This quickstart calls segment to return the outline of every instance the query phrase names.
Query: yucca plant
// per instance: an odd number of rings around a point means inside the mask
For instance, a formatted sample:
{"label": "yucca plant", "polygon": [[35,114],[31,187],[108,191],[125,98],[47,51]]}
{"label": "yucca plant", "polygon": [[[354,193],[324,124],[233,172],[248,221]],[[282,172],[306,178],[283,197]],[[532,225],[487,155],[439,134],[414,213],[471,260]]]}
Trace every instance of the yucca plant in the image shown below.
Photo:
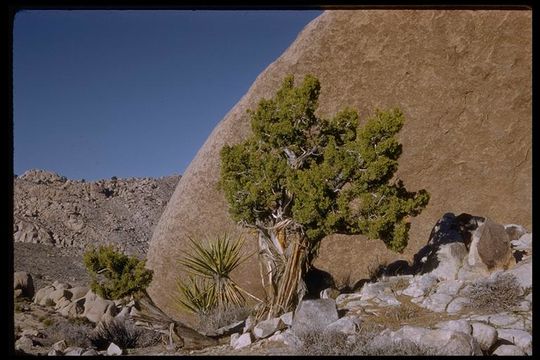
{"label": "yucca plant", "polygon": [[244,242],[242,238],[232,239],[228,234],[224,234],[213,241],[199,242],[190,237],[190,248],[178,262],[183,268],[187,272],[191,275],[185,283],[182,279],[177,282],[178,300],[179,304],[189,311],[201,314],[207,313],[211,309],[218,308],[223,309],[231,305],[242,305],[246,302],[243,293],[259,301],[256,297],[243,290],[230,276],[233,270],[250,256],[242,256],[241,249]]}
{"label": "yucca plant", "polygon": [[181,306],[191,312],[201,315],[206,314],[216,307],[215,287],[206,279],[189,277],[187,282],[179,281],[177,283],[177,293],[178,295],[176,299]]}

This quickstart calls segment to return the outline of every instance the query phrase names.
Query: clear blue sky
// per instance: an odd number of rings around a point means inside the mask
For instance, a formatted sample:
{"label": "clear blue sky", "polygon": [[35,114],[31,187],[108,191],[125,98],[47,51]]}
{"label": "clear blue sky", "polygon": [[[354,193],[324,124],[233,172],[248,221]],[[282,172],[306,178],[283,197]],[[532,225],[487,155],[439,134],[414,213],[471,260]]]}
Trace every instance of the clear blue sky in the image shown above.
{"label": "clear blue sky", "polygon": [[306,24],[323,12],[316,11],[29,11],[18,13],[15,18],[13,47],[14,153],[14,172],[19,175],[31,168],[47,169],[74,179],[94,180],[113,177],[156,177],[174,174],[182,174],[213,128],[247,91],[255,78],[289,46]]}

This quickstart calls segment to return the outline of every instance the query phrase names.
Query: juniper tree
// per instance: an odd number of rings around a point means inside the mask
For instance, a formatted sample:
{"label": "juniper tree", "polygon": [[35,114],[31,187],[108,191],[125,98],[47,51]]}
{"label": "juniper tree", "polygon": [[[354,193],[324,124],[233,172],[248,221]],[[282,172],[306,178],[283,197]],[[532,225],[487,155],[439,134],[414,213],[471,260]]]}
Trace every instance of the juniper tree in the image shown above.
{"label": "juniper tree", "polygon": [[127,256],[111,245],[103,245],[96,248],[90,248],[83,256],[84,263],[91,278],[91,289],[97,294],[107,299],[117,300],[130,295],[134,295],[139,296],[145,293],[147,287],[151,282],[153,274],[151,270],[145,268],[145,260],[140,260],[133,256]]}
{"label": "juniper tree", "polygon": [[274,98],[261,100],[255,110],[248,110],[251,122],[252,135],[242,143],[223,147],[221,154],[221,186],[227,199],[231,216],[241,224],[258,229],[262,279],[270,304],[269,318],[289,310],[295,305],[305,288],[302,277],[310,267],[322,238],[332,233],[363,234],[372,239],[381,239],[390,249],[401,252],[407,244],[409,226],[408,217],[417,215],[428,203],[430,195],[424,190],[410,192],[406,190],[401,180],[394,178],[402,148],[395,136],[403,126],[404,116],[399,109],[384,111],[377,110],[360,128],[358,112],[348,107],[328,119],[316,115],[320,86],[318,79],[308,74],[300,86],[294,87],[294,76],[287,76]]}

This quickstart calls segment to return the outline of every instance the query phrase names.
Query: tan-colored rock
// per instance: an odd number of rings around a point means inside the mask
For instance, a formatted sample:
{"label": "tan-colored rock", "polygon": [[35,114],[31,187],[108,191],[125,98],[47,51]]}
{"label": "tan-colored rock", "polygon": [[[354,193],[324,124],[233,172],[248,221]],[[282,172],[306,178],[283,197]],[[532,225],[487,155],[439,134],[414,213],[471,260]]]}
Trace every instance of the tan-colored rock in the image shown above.
{"label": "tan-colored rock", "polygon": [[114,317],[116,314],[116,307],[113,301],[104,299],[99,296],[91,291],[88,292],[85,297],[84,308],[83,316],[89,320],[95,323],[99,323],[103,316],[107,314],[108,317]]}
{"label": "tan-colored rock", "polygon": [[487,218],[484,223],[480,225],[473,235],[469,250],[468,262],[472,267],[484,268],[490,271],[498,269],[506,269],[516,263],[513,256],[509,237],[503,225],[498,224]]}
{"label": "tan-colored rock", "polygon": [[34,285],[32,277],[28,272],[19,271],[14,273],[14,290],[21,290],[21,296],[32,298],[34,295]]}
{"label": "tan-colored rock", "polygon": [[[216,127],[185,172],[154,231],[148,254],[148,266],[156,272],[149,292],[157,305],[178,318],[185,316],[177,310],[170,292],[175,288],[177,260],[186,247],[189,235],[196,237],[221,234],[238,228],[229,218],[226,201],[217,186],[220,170],[219,152],[224,144],[238,143],[250,134],[247,109],[255,108],[262,97],[272,97],[287,74],[293,73],[299,81],[309,72],[319,78],[321,85],[318,114],[328,117],[347,106],[357,109],[362,120],[376,108],[401,107],[407,121],[398,136],[403,148],[397,175],[411,192],[424,188],[432,195],[429,205],[418,217],[412,218],[409,245],[403,255],[397,255],[386,249],[382,242],[358,236],[334,235],[322,240],[316,267],[339,277],[350,275],[353,280],[366,276],[368,264],[376,259],[390,262],[399,258],[410,259],[426,242],[433,224],[446,212],[480,214],[499,222],[521,224],[531,230],[532,186],[531,106],[532,28],[531,11],[484,10],[329,10],[308,24],[291,46],[257,78],[249,90]],[[232,277],[249,292],[262,296],[257,259],[254,255]],[[246,253],[251,253],[256,247],[254,234],[246,231]]]}

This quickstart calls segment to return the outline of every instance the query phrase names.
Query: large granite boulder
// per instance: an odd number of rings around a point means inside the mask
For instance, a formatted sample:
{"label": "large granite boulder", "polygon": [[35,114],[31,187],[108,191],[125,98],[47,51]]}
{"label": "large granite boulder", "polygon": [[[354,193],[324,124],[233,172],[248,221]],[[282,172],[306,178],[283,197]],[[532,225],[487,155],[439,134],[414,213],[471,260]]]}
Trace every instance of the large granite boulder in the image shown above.
{"label": "large granite boulder", "polygon": [[[186,170],[155,229],[148,252],[148,266],[155,271],[154,280],[148,290],[157,305],[176,318],[184,318],[175,305],[171,292],[175,289],[177,260],[188,243],[188,235],[196,238],[240,230],[229,217],[227,204],[217,185],[220,172],[220,151],[224,144],[238,143],[251,134],[247,109],[255,107],[262,97],[272,97],[286,75],[292,73],[300,81],[308,72],[319,78],[321,85],[318,114],[327,118],[347,106],[358,110],[362,122],[376,107],[385,109],[397,106],[404,112],[406,121],[398,137],[403,146],[397,175],[411,192],[424,188],[432,195],[429,205],[420,215],[411,219],[409,247],[400,255],[387,250],[382,242],[359,236],[335,235],[322,240],[315,266],[337,278],[349,276],[354,280],[366,277],[368,264],[378,257],[382,263],[405,257],[409,260],[424,244],[433,223],[444,213],[450,211],[482,214],[494,220],[520,224],[531,230],[532,188],[531,132],[532,126],[531,102],[532,86],[532,11],[526,10],[329,10],[308,24],[289,48],[256,79],[247,93],[218,124]],[[256,296],[263,296],[256,254],[233,274],[233,279]],[[256,249],[255,233],[245,231],[247,254]]]}

